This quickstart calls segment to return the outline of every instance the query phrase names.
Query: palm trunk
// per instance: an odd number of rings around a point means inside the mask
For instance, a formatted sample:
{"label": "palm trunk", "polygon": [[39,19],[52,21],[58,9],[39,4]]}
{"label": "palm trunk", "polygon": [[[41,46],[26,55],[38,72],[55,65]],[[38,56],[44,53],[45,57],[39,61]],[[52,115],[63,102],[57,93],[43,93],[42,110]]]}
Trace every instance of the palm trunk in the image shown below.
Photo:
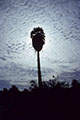
{"label": "palm trunk", "polygon": [[41,73],[40,65],[40,61],[39,50],[37,53],[37,59],[38,71],[38,80],[39,88],[42,88],[42,84]]}

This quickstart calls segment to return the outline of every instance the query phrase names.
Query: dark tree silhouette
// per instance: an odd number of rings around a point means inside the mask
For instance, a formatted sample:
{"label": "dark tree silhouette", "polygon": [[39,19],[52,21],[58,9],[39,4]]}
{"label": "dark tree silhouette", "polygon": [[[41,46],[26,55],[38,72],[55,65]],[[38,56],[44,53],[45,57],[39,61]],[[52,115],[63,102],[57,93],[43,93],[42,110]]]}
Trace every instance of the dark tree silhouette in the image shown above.
{"label": "dark tree silhouette", "polygon": [[38,70],[38,80],[39,88],[43,87],[42,86],[41,74],[40,63],[40,56],[39,52],[41,51],[43,46],[45,42],[45,34],[42,28],[38,27],[36,28],[34,28],[31,33],[32,43],[32,44],[34,48],[37,52],[37,56]]}
{"label": "dark tree silhouette", "polygon": [[37,120],[38,118],[38,117],[42,120],[50,119],[57,120],[69,120],[70,117],[70,120],[74,120],[80,119],[80,83],[78,80],[74,79],[69,87],[69,83],[67,83],[62,81],[58,81],[54,79],[53,79],[48,81],[43,81],[43,88],[40,90],[37,86],[36,82],[32,80],[31,83],[31,90],[24,89],[23,91],[18,90],[18,89],[14,84],[11,88],[7,89],[5,88],[2,90],[0,90],[0,120],[25,120],[29,119],[30,120],[34,119]]}

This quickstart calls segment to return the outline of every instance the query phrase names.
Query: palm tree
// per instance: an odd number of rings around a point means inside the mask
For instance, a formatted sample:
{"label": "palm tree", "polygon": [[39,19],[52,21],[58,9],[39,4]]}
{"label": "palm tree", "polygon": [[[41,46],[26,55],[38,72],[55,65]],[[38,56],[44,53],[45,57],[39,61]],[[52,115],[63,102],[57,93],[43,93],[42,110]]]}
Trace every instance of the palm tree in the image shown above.
{"label": "palm tree", "polygon": [[38,71],[38,80],[39,88],[42,88],[42,82],[41,75],[40,62],[40,56],[39,52],[42,50],[43,46],[45,43],[45,34],[42,28],[40,27],[36,27],[38,28],[34,28],[31,33],[32,43],[32,44],[34,48],[37,52],[37,57]]}

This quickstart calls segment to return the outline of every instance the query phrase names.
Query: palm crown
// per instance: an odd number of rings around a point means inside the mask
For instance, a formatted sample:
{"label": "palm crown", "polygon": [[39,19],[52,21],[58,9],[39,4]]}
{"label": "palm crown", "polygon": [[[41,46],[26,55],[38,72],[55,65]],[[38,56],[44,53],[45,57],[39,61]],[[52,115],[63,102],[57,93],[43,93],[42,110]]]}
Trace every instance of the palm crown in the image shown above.
{"label": "palm crown", "polygon": [[38,27],[36,28],[34,28],[31,33],[32,43],[33,46],[35,50],[39,52],[42,48],[45,43],[45,34],[42,28]]}

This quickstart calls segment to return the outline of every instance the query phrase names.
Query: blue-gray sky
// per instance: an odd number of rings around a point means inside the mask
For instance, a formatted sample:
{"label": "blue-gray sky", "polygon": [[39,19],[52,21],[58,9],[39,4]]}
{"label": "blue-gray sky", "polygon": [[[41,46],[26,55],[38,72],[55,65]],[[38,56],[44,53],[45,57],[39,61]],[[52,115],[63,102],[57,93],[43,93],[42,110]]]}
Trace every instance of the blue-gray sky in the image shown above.
{"label": "blue-gray sky", "polygon": [[30,33],[33,28],[39,26],[43,28],[46,36],[46,41],[42,51],[41,52],[41,62],[42,74],[43,80],[47,79],[51,79],[53,75],[58,76],[58,79],[71,81],[74,78],[79,80],[80,78],[80,0],[0,0],[0,82],[2,86],[3,87],[0,86],[1,90],[4,86],[8,87],[12,84],[16,84],[20,87],[28,86],[29,82],[33,79],[37,79],[37,68],[36,53],[32,46],[32,42],[30,38]]}

